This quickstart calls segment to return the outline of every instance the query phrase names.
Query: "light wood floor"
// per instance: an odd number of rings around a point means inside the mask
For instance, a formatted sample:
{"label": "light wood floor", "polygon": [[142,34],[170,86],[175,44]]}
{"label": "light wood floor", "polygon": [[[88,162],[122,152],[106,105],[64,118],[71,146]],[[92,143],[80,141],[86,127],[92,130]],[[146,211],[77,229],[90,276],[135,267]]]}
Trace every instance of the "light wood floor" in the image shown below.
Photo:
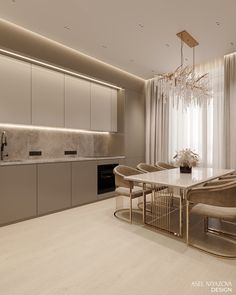
{"label": "light wood floor", "polygon": [[211,294],[209,286],[193,287],[192,283],[201,281],[204,285],[207,281],[230,281],[233,286],[233,294],[236,294],[236,261],[218,258],[188,247],[182,242],[162,234],[149,230],[141,225],[131,225],[112,217],[115,206],[115,199],[110,199],[104,201],[4,227],[0,228],[0,295],[93,295],[131,294],[140,295],[151,294],[170,295]]}

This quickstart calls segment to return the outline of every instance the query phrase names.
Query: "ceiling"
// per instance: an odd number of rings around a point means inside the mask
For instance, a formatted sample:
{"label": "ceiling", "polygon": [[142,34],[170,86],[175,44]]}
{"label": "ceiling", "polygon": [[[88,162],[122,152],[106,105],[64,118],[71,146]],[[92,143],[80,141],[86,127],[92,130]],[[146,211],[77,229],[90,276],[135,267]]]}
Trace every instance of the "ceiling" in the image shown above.
{"label": "ceiling", "polygon": [[[196,63],[202,62],[236,51],[236,19],[235,15],[236,7],[236,0],[230,0],[135,0],[33,0],[0,0],[0,17],[35,32],[73,48],[81,52],[146,79],[151,78],[156,73],[168,72],[173,70],[180,64],[180,41],[175,34],[185,29],[200,43],[196,50]],[[186,46],[184,50],[184,56],[190,64],[192,60],[192,50]]]}

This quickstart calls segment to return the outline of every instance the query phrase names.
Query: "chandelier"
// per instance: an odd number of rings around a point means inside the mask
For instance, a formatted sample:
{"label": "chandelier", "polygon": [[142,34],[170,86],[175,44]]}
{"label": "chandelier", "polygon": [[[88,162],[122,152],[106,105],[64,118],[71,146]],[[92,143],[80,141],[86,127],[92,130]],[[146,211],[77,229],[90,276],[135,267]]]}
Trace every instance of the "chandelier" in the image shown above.
{"label": "chandelier", "polygon": [[[209,81],[209,77],[208,73],[201,74],[197,74],[195,68],[195,47],[200,44],[186,31],[181,32],[177,34],[181,41],[181,63],[179,67],[173,72],[159,75],[155,76],[155,83],[157,94],[158,99],[163,99],[164,102],[171,100],[173,104],[179,106],[180,102],[181,102],[184,109],[193,104],[200,106],[208,104],[212,96],[212,92],[210,88]],[[193,51],[193,62],[191,66],[189,65],[185,66],[184,63],[183,47],[184,43],[188,45]]]}

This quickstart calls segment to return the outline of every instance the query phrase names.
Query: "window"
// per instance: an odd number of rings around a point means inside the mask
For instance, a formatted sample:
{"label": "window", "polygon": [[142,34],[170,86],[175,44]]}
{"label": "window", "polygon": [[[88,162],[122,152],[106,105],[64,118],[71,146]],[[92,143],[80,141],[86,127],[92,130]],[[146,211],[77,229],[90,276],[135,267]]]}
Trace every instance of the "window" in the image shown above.
{"label": "window", "polygon": [[209,63],[199,66],[197,70],[200,73],[208,72],[209,74],[210,86],[213,92],[213,98],[210,103],[201,107],[193,104],[186,110],[184,111],[180,101],[178,109],[170,100],[169,107],[169,156],[169,161],[173,161],[173,156],[175,155],[176,151],[185,148],[190,148],[194,151],[199,154],[201,161],[201,165],[207,167],[219,167],[223,168],[225,166],[224,159],[223,141],[224,133],[223,119],[224,115],[224,69],[223,58]]}

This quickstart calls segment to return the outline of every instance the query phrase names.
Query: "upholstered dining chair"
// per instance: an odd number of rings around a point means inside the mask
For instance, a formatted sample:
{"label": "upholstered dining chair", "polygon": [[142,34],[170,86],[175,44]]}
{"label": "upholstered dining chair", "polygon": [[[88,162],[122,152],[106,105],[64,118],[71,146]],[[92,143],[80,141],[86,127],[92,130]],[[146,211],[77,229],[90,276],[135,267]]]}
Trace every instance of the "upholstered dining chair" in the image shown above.
{"label": "upholstered dining chair", "polygon": [[208,230],[208,218],[214,218],[227,221],[236,222],[236,179],[225,180],[212,181],[200,187],[190,189],[187,194],[186,215],[186,238],[187,244],[208,252],[214,254],[227,257],[236,257],[236,241],[227,236],[228,242],[232,242],[233,248],[233,254],[226,254],[222,252],[217,251],[217,252],[191,244],[189,238],[189,218],[190,214],[196,214],[200,216],[204,217],[204,229],[207,234],[217,233],[218,238],[225,238],[224,232],[218,231],[216,230],[212,232]]}
{"label": "upholstered dining chair", "polygon": [[158,162],[154,165],[157,167],[163,170],[166,169],[172,169],[176,168],[176,167],[168,163],[162,162]]}
{"label": "upholstered dining chair", "polygon": [[164,169],[159,168],[156,166],[155,166],[148,164],[144,163],[140,163],[137,165],[137,169],[145,173],[150,172],[155,172],[163,170]]}
{"label": "upholstered dining chair", "polygon": [[232,173],[222,176],[218,179],[223,180],[231,180],[232,178],[232,180],[235,179],[236,179],[236,172],[232,172]]}
{"label": "upholstered dining chair", "polygon": [[[159,167],[144,163],[140,163],[137,165],[137,169],[144,173],[153,172],[158,172],[163,170],[165,170]],[[168,188],[164,186],[160,186],[158,187],[152,186],[147,184],[147,186],[146,187],[152,190],[151,201],[149,202],[150,204],[150,212],[152,212],[152,208],[155,195],[156,190],[157,191],[161,191]],[[139,209],[140,207],[142,204],[143,203],[139,203],[138,205]],[[173,205],[173,199],[171,196],[171,202]]]}
{"label": "upholstered dining chair", "polygon": [[[143,189],[141,185],[137,184],[132,181],[125,180],[125,177],[133,175],[142,174],[143,172],[131,167],[123,165],[119,165],[114,168],[113,172],[115,176],[115,181],[116,189],[115,191],[117,195],[121,195],[124,196],[129,197],[130,201],[129,214],[129,222],[132,223],[132,200],[136,198],[141,197],[143,194]],[[118,218],[117,213],[128,209],[119,209],[114,212],[114,215]],[[145,194],[149,194],[153,191],[150,189],[146,189]]]}

